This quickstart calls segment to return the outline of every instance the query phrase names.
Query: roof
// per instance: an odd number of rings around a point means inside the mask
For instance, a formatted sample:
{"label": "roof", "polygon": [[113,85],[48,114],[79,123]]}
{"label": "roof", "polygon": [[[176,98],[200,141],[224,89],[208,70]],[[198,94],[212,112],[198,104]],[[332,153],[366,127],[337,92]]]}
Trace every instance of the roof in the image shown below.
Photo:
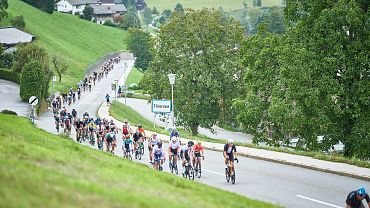
{"label": "roof", "polygon": [[94,14],[113,14],[123,12],[127,12],[127,10],[124,4],[117,4],[113,5],[91,5],[91,6],[94,10]]}
{"label": "roof", "polygon": [[0,27],[0,42],[1,44],[12,45],[20,43],[27,43],[32,42],[35,38],[34,36],[18,29],[13,27]]}
{"label": "roof", "polygon": [[79,5],[92,4],[96,4],[100,1],[98,0],[66,0],[72,5]]}

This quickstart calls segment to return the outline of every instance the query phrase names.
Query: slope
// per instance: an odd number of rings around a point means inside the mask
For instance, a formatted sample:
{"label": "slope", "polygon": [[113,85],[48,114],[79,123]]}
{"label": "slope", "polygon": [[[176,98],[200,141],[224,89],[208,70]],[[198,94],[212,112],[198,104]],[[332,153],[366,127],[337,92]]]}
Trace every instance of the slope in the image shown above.
{"label": "slope", "polygon": [[126,48],[125,41],[128,34],[124,31],[116,28],[108,27],[80,19],[78,16],[56,12],[52,14],[45,13],[19,0],[8,0],[9,4],[8,12],[10,16],[1,24],[9,24],[9,18],[22,15],[26,22],[26,31],[36,36],[37,42],[48,50],[50,56],[56,55],[62,57],[68,61],[70,67],[66,74],[62,79],[62,83],[56,83],[55,89],[60,90],[68,88],[75,85],[78,80],[82,79],[84,73],[87,66],[91,64],[108,53],[124,50]]}

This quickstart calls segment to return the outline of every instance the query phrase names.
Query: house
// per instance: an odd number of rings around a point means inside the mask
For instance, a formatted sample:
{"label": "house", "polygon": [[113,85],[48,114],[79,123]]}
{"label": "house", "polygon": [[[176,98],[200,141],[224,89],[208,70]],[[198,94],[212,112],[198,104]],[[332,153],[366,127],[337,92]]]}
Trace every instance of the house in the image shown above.
{"label": "house", "polygon": [[11,27],[0,27],[0,44],[8,51],[10,51],[15,50],[15,46],[19,44],[25,43],[29,43],[34,41],[37,39],[34,36],[18,29],[10,26]]}
{"label": "house", "polygon": [[99,24],[103,24],[107,21],[109,20],[113,22],[114,18],[118,16],[120,16],[126,13],[128,11],[127,10],[124,4],[101,4],[97,5],[91,5],[94,10],[93,16],[93,20],[97,22]]}
{"label": "house", "polygon": [[89,5],[98,4],[99,2],[99,0],[60,0],[60,1],[56,3],[58,13],[59,12],[61,12],[75,14],[81,14],[84,9],[87,3]]}

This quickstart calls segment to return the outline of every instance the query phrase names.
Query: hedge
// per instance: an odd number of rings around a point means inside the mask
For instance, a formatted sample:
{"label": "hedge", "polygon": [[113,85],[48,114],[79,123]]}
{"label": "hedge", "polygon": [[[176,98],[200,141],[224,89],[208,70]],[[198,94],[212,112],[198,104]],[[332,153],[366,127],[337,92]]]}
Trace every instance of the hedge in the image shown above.
{"label": "hedge", "polygon": [[26,103],[31,96],[35,96],[39,98],[39,100],[42,96],[42,91],[44,84],[44,77],[45,77],[44,73],[41,63],[35,60],[32,60],[24,66],[22,70],[22,74],[20,84],[20,96],[23,102],[24,100]]}
{"label": "hedge", "polygon": [[14,82],[18,84],[20,84],[20,74],[16,73],[9,69],[6,69],[0,68],[0,79],[2,79]]}

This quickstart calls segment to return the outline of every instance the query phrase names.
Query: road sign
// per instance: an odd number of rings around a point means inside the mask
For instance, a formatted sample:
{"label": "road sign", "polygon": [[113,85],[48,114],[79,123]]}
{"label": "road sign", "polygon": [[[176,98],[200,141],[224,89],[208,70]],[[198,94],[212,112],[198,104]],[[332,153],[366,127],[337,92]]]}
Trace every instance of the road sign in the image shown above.
{"label": "road sign", "polygon": [[170,113],[172,109],[172,104],[171,100],[152,100],[152,112],[155,113]]}
{"label": "road sign", "polygon": [[53,76],[52,81],[55,82],[56,80],[56,76]]}
{"label": "road sign", "polygon": [[30,103],[33,107],[34,106],[38,104],[38,100],[36,96],[31,96],[29,99],[29,105]]}

